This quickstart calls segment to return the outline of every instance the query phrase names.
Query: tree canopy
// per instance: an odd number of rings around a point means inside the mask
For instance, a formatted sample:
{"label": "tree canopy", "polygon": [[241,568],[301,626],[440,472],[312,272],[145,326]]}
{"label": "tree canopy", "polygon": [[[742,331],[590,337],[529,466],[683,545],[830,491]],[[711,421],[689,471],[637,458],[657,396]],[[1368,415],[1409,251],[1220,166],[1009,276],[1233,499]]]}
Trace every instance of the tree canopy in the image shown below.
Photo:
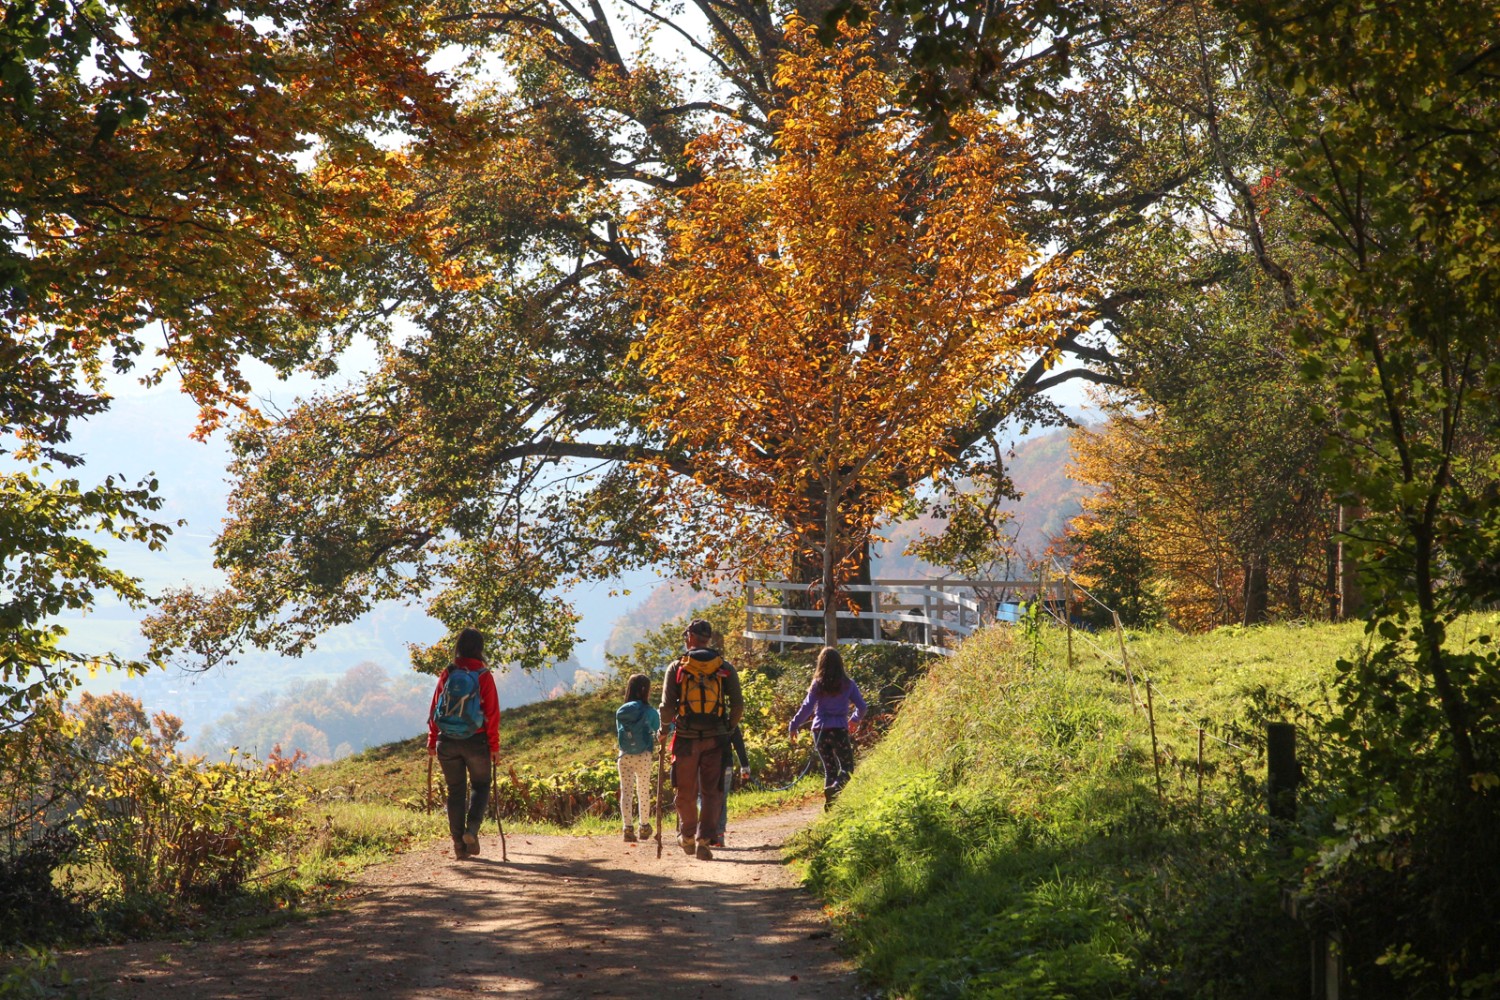
{"label": "tree canopy", "polygon": [[457,144],[463,134],[442,80],[424,67],[435,39],[422,29],[431,12],[408,4],[356,3],[336,8],[293,0],[174,7],[131,0],[18,0],[0,23],[0,314],[0,452],[14,461],[0,480],[0,619],[1,725],[25,718],[38,699],[69,684],[80,663],[117,657],[67,648],[55,614],[87,609],[102,592],[140,605],[146,597],[137,581],[116,570],[86,531],[161,546],[170,528],[151,519],[161,506],[153,480],[130,485],[110,476],[94,486],[57,474],[82,460],[68,449],[73,423],[106,409],[103,374],[134,372],[153,382],[174,373],[201,406],[205,431],[247,403],[244,363],[252,357],[284,372],[300,364],[327,364],[344,340],[336,324],[314,325],[307,288],[328,263],[367,249],[374,232],[394,243],[415,233],[383,229],[381,207],[336,182],[355,174],[399,175],[405,158],[388,150],[382,136]]}
{"label": "tree canopy", "polygon": [[[625,567],[684,560],[705,522],[666,505],[659,469],[690,476],[694,457],[653,418],[650,379],[632,361],[653,321],[645,297],[668,237],[652,207],[684,200],[705,181],[694,143],[732,128],[748,164],[779,163],[797,95],[776,81],[788,52],[788,12],[749,2],[694,5],[702,20],[643,4],[583,13],[564,4],[509,6],[447,14],[441,26],[480,63],[491,58],[507,68],[500,79],[474,86],[462,118],[484,126],[463,156],[413,155],[408,188],[394,203],[420,206],[444,219],[444,252],[438,261],[382,246],[323,279],[335,316],[401,316],[406,325],[371,378],[338,394],[309,401],[278,422],[236,430],[238,484],[233,515],[217,549],[230,586],[216,593],[173,593],[150,629],[157,648],[200,664],[220,661],[246,640],[295,654],[329,625],[350,620],[379,598],[421,599],[445,623],[479,623],[508,643],[502,654],[532,666],[554,661],[572,644],[570,610],[557,594],[577,579],[605,579]],[[1048,267],[1102,247],[1132,224],[1130,206],[1158,198],[1161,186],[1119,176],[1107,198],[1075,191],[1067,164],[1083,158],[1062,133],[1026,133],[1039,147],[1019,161],[1007,225],[1040,252],[1006,293],[1020,301],[1046,290]],[[1047,331],[1009,376],[983,384],[938,451],[950,465],[994,454],[993,433],[1010,419],[1057,419],[1045,391],[1065,380],[1112,378],[1112,359],[1087,321],[1109,295],[1090,288]],[[1074,102],[1058,62],[1016,55],[1016,77]],[[872,52],[899,87],[901,34],[886,27],[869,35]],[[653,36],[693,50],[701,63],[691,72],[651,46]]]}

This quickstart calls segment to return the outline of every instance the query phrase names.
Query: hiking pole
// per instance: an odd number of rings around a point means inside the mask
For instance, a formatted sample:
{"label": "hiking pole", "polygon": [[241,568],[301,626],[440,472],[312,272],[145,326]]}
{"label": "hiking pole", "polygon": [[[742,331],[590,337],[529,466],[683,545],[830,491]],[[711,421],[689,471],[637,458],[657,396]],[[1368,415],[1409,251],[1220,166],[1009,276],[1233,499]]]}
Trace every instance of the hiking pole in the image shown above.
{"label": "hiking pole", "polygon": [[430,816],[432,809],[432,783],[433,755],[429,752],[427,756],[426,795],[426,813]]}
{"label": "hiking pole", "polygon": [[502,851],[502,862],[508,862],[506,841],[501,818],[500,803],[498,797],[498,757],[492,766],[491,801],[501,841]]}
{"label": "hiking pole", "polygon": [[656,787],[656,809],[657,813],[656,842],[656,855],[659,860],[662,855],[662,828],[664,824],[664,814],[662,797],[663,781],[665,769],[665,755],[666,746],[664,738],[660,743],[659,750],[659,763]]}

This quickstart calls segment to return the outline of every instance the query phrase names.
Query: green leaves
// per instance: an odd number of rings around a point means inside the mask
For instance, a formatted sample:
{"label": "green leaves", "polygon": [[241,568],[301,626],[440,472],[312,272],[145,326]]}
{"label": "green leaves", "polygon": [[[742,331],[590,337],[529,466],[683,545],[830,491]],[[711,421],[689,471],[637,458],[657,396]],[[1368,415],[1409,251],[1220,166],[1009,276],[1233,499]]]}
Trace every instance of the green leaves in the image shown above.
{"label": "green leaves", "polygon": [[134,671],[144,670],[149,662],[122,661],[113,655],[102,657],[64,648],[64,631],[53,619],[66,612],[88,611],[102,593],[141,607],[147,598],[138,580],[109,566],[107,552],[81,534],[89,530],[158,547],[171,532],[167,526],[150,520],[145,514],[160,508],[162,501],[146,483],[124,488],[108,478],[104,484],[86,490],[75,480],[43,481],[37,476],[52,471],[44,466],[32,471],[0,473],[0,699],[0,730],[23,722],[41,701],[67,691],[75,683],[74,670],[88,664],[91,669],[103,664]]}

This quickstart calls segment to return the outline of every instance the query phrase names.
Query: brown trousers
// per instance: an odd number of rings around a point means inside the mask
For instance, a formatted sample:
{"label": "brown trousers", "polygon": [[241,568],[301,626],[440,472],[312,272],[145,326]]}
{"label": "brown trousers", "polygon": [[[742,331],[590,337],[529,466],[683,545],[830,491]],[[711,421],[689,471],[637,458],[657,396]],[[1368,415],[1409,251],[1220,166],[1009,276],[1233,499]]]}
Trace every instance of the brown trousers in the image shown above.
{"label": "brown trousers", "polygon": [[720,811],[725,791],[722,784],[723,772],[724,743],[719,737],[689,738],[675,736],[672,745],[672,778],[675,790],[675,805],[679,822],[679,838],[696,838],[699,834],[700,800],[703,820],[702,838],[706,840],[715,832],[713,828]]}

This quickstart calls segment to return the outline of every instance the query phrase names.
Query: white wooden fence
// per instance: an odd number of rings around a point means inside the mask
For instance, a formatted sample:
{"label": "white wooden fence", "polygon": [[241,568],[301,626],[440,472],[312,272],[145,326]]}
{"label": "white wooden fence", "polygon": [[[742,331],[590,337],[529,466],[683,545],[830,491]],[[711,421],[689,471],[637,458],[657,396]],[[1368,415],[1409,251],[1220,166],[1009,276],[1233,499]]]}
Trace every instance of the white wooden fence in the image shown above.
{"label": "white wooden fence", "polygon": [[[838,619],[858,621],[864,625],[863,636],[840,638],[841,644],[873,644],[906,643],[945,656],[957,641],[998,620],[1014,619],[1011,609],[1020,602],[1034,600],[1040,592],[1061,608],[1065,598],[1065,583],[1061,580],[1008,580],[888,579],[843,588],[850,594],[871,594],[872,612],[837,611]],[[821,624],[808,635],[788,631],[788,623],[800,619],[823,619],[822,609],[786,607],[785,593],[810,594],[809,604],[816,605],[819,587],[783,581],[754,581],[746,587],[746,637],[769,642],[823,644]]]}

